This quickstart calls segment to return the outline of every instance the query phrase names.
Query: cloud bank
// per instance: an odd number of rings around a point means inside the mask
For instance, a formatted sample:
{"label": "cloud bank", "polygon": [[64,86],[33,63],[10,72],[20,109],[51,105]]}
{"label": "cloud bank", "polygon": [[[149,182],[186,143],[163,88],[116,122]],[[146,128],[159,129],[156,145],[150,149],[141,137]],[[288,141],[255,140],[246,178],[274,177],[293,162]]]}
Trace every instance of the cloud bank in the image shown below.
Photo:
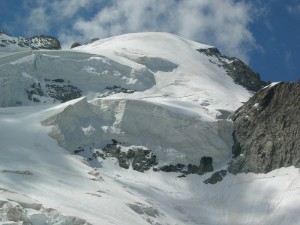
{"label": "cloud bank", "polygon": [[62,42],[63,46],[68,47],[75,41],[83,43],[95,37],[102,38],[133,32],[143,32],[148,31],[169,32],[190,39],[207,44],[213,45],[217,47],[226,54],[238,57],[249,63],[249,53],[258,46],[248,26],[252,23],[253,10],[251,5],[245,1],[227,0],[128,0],[57,0],[50,1],[42,0],[32,0],[32,7],[28,11],[28,19],[26,23],[29,28],[36,33],[40,32],[44,33],[56,29],[57,35]]}

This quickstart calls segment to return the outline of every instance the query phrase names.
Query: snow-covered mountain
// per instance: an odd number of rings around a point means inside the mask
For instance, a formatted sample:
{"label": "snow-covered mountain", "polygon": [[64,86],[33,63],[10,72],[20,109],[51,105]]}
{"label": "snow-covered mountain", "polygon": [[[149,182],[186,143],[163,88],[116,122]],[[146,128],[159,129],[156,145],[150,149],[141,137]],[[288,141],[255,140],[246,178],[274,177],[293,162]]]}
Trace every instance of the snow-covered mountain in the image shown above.
{"label": "snow-covered mountain", "polygon": [[298,170],[293,168],[282,168],[266,174],[242,174],[234,175],[226,173],[227,165],[232,160],[233,123],[228,117],[252,96],[253,92],[264,85],[259,76],[238,59],[224,56],[215,48],[165,33],[141,33],[118,36],[97,41],[68,50],[34,50],[26,48],[1,48],[0,69],[0,171],[0,217],[3,224],[142,224],[164,225],[187,224],[297,224],[299,204],[294,195],[299,185],[292,180],[299,180]]}

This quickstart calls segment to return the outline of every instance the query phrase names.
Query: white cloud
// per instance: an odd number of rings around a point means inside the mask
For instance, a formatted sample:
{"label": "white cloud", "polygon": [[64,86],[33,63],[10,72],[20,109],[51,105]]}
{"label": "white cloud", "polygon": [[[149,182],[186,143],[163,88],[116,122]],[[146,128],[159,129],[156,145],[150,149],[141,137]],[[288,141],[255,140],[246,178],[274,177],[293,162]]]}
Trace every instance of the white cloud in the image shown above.
{"label": "white cloud", "polygon": [[[226,54],[239,57],[247,62],[249,61],[249,51],[257,47],[256,42],[249,28],[253,11],[250,5],[244,1],[226,0],[122,0],[65,0],[39,1],[35,0],[38,4],[38,9],[44,9],[43,13],[48,12],[44,19],[43,23],[36,25],[36,30],[42,30],[48,25],[49,27],[58,26],[59,34],[58,34],[64,45],[71,45],[71,40],[84,42],[95,37],[103,38],[130,32],[155,31],[171,32],[190,39],[208,44],[214,45],[219,48]],[[87,17],[81,11],[92,13]],[[68,27],[64,27],[65,20],[69,22]],[[36,17],[44,16],[40,12]],[[35,13],[33,8],[31,15]]]}
{"label": "white cloud", "polygon": [[50,22],[50,18],[46,13],[46,9],[42,7],[38,7],[33,9],[30,14],[26,21],[27,21],[27,24],[30,29],[31,30],[26,33],[28,34],[43,33],[48,31]]}
{"label": "white cloud", "polygon": [[50,1],[44,0],[32,0],[31,2],[35,7],[31,8],[27,1],[23,3],[25,10],[29,11],[29,15],[25,22],[29,28],[27,34],[32,34],[48,32],[54,26],[63,26],[64,22],[68,19],[78,16],[76,15],[82,8],[89,8],[98,1],[96,0],[54,0]]}
{"label": "white cloud", "polygon": [[67,17],[71,17],[75,15],[80,9],[84,8],[88,8],[97,2],[94,0],[65,0],[61,1],[55,0],[57,1],[48,2],[48,7],[51,7],[55,13],[56,16],[57,14],[60,18]]}
{"label": "white cloud", "polygon": [[300,16],[300,3],[295,4],[286,6],[287,11],[291,14],[298,16]]}
{"label": "white cloud", "polygon": [[256,45],[255,40],[248,28],[249,23],[251,23],[250,10],[250,6],[244,3],[236,3],[231,0],[201,0],[178,1],[172,0],[146,0],[142,1],[130,0],[125,1],[114,1],[114,4],[106,7],[99,11],[92,19],[88,20],[81,18],[76,21],[73,28],[77,31],[82,34],[83,39],[94,37],[107,37],[129,32],[152,31],[157,31],[172,32],[184,37],[214,45],[222,49],[225,53],[238,56],[248,62],[248,51]]}
{"label": "white cloud", "polygon": [[250,6],[242,3],[233,3],[235,2],[230,0],[224,1],[208,1],[191,1],[181,2],[183,3],[179,8],[179,19],[180,25],[178,32],[180,35],[195,39],[201,40],[207,43],[216,45],[228,54],[236,55],[248,62],[248,50],[252,49],[256,45],[255,40],[251,32],[249,31],[248,26],[251,22],[250,11]]}

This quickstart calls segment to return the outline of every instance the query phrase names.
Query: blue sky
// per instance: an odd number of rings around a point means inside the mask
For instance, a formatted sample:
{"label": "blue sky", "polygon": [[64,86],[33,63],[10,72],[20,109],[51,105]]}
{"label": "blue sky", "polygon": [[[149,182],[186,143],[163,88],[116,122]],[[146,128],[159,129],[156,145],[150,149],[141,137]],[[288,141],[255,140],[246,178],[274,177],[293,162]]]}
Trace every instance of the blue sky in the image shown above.
{"label": "blue sky", "polygon": [[41,34],[51,35],[57,37],[65,48],[69,47],[75,41],[84,43],[95,37],[104,38],[125,33],[151,31],[160,31],[173,33],[195,41],[216,46],[226,55],[240,58],[252,67],[255,71],[260,73],[263,80],[278,81],[296,81],[300,76],[300,0],[0,0],[0,28],[13,36],[29,36]]}

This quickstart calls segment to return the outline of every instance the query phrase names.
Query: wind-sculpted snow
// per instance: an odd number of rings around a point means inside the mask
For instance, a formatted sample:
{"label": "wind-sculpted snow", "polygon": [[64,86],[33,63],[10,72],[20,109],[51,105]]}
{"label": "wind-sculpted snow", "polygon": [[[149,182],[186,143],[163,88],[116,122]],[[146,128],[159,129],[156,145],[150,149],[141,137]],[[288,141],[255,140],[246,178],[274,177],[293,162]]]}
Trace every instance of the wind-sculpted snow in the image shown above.
{"label": "wind-sculpted snow", "polygon": [[[167,72],[171,72],[179,66],[162,58],[155,57],[151,57],[141,56],[143,57],[132,58],[130,59],[138,63],[147,67],[147,68],[153,72],[159,72],[157,71]],[[123,56],[126,57],[126,55]]]}
{"label": "wind-sculpted snow", "polygon": [[118,140],[124,146],[144,146],[152,150],[157,157],[160,164],[170,163],[199,164],[201,158],[208,155],[213,158],[215,163],[219,163],[226,158],[231,157],[232,136],[232,122],[225,120],[206,120],[193,112],[185,111],[180,111],[175,107],[166,106],[155,102],[139,100],[125,99],[96,99],[90,103],[83,99],[75,104],[68,107],[61,113],[45,121],[43,124],[48,125],[55,125],[50,135],[59,141],[58,143],[72,152],[80,146],[92,145],[95,146],[104,146],[109,143],[114,139]]}
{"label": "wind-sculpted snow", "polygon": [[[78,53],[58,51],[45,52],[39,51],[28,51],[21,54],[17,52],[13,63],[7,63],[7,57],[0,58],[0,84],[1,88],[0,105],[3,106],[30,105],[37,103],[49,103],[57,101],[63,102],[69,100],[80,97],[82,94],[95,93],[103,93],[108,88],[112,86],[117,86],[126,89],[137,91],[142,91],[150,88],[155,85],[154,75],[147,67],[130,61],[130,65],[120,63],[103,56],[99,56],[86,53]],[[70,92],[70,98],[65,98],[66,92]],[[50,84],[49,82],[60,80],[63,82],[58,82]],[[15,56],[10,54],[9,58],[13,58]]]}

